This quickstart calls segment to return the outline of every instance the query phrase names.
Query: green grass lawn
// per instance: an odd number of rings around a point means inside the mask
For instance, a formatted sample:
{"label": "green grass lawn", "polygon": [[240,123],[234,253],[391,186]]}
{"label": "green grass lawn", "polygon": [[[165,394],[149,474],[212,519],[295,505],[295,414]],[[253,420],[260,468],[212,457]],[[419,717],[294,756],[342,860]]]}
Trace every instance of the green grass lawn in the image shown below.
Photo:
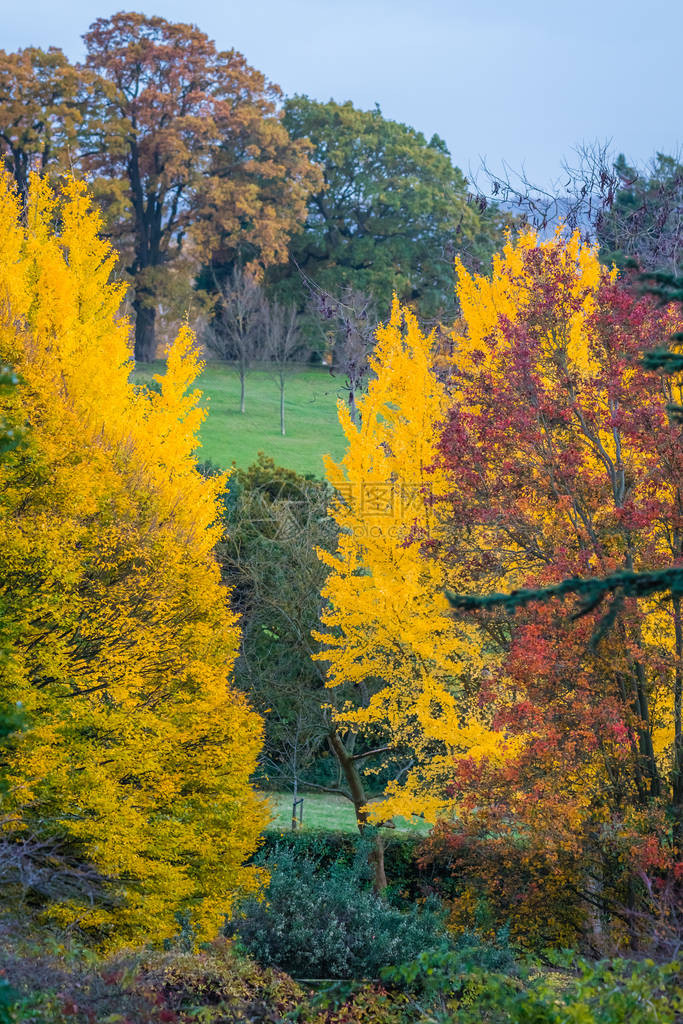
{"label": "green grass lawn", "polygon": [[[266,370],[252,370],[246,380],[246,411],[243,416],[239,410],[239,375],[230,365],[209,361],[198,383],[209,411],[201,431],[200,462],[208,459],[225,469],[234,461],[242,469],[254,462],[259,451],[263,451],[281,465],[299,472],[323,476],[322,454],[329,453],[337,460],[343,454],[345,443],[338,421],[336,404],[344,380],[339,376],[333,376],[324,368],[294,369],[287,381],[285,396],[286,437],[281,437],[279,418],[279,385],[274,375]],[[163,371],[163,363],[136,368],[134,380],[142,382]]]}
{"label": "green grass lawn", "polygon": [[[324,793],[305,793],[303,809],[303,829],[354,832],[357,828],[354,810],[351,802],[343,797]],[[269,793],[268,797],[273,813],[271,828],[289,830],[291,826],[292,798],[290,793]],[[430,826],[421,819],[415,818],[409,820],[397,817],[394,821],[397,831],[425,834],[429,831]]]}

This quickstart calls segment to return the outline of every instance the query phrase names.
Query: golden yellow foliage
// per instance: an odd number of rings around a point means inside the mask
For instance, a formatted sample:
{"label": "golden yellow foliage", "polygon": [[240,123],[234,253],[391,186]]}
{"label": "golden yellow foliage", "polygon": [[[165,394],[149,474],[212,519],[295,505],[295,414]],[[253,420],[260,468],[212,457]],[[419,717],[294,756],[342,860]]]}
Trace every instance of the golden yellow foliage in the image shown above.
{"label": "golden yellow foliage", "polygon": [[360,426],[355,426],[341,401],[338,414],[349,446],[339,465],[327,458],[327,477],[339,495],[330,510],[341,530],[336,553],[318,552],[331,570],[322,594],[327,600],[317,638],[325,647],[318,657],[328,663],[327,686],[355,682],[365,696],[359,708],[345,708],[338,718],[361,728],[386,729],[392,746],[411,752],[413,766],[399,782],[388,786],[385,802],[368,807],[374,817],[418,813],[433,821],[453,803],[446,789],[455,752],[504,757],[505,741],[469,706],[463,691],[466,678],[482,666],[478,631],[455,624],[443,590],[456,577],[441,557],[430,557],[429,550],[443,539],[438,500],[446,494],[450,483],[435,466],[440,426],[447,409],[447,396],[432,367],[432,338],[422,333],[413,314],[394,301],[390,322],[377,331],[377,345],[370,362],[373,378],[359,404]]}
{"label": "golden yellow foliage", "polygon": [[2,682],[3,700],[22,702],[30,727],[15,742],[8,768],[10,788],[0,816],[4,829],[56,837],[96,867],[105,881],[106,898],[91,904],[68,899],[51,908],[52,915],[118,942],[141,937],[158,940],[175,933],[174,913],[180,909],[191,914],[201,935],[215,934],[236,893],[257,884],[255,869],[242,866],[256,846],[266,812],[248,784],[261,744],[261,722],[229,684],[239,633],[212,552],[218,533],[218,496],[225,479],[202,479],[193,454],[202,417],[197,391],[188,391],[200,368],[189,329],[184,327],[170,350],[159,393],[132,384],[128,321],[118,315],[124,287],[111,281],[116,255],[99,235],[100,223],[81,184],[71,181],[59,195],[34,177],[24,218],[6,177],[0,188],[0,360],[15,366],[22,380],[10,414],[28,425],[29,443],[0,464],[0,600],[11,647]]}

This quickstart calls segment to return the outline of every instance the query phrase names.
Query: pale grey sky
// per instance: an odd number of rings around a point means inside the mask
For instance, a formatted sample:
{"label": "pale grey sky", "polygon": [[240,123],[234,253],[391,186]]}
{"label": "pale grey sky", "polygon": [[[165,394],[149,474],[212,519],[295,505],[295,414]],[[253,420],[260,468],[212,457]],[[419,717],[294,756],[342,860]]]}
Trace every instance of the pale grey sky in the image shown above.
{"label": "pale grey sky", "polygon": [[82,57],[81,35],[94,19],[124,8],[197,24],[223,48],[235,47],[287,93],[302,92],[319,99],[351,100],[365,109],[378,102],[386,116],[409,123],[429,135],[436,132],[445,138],[455,161],[466,171],[477,168],[481,157],[497,168],[503,158],[514,167],[525,166],[530,177],[542,183],[558,176],[561,158],[582,142],[612,139],[614,148],[642,161],[658,150],[673,152],[682,140],[680,55],[683,36],[683,1],[671,0],[575,0],[561,4],[553,0],[483,0],[479,4],[470,0],[344,0],[241,0],[135,0],[129,5],[101,0],[0,0],[0,47],[9,50],[28,45],[59,45],[74,59]]}

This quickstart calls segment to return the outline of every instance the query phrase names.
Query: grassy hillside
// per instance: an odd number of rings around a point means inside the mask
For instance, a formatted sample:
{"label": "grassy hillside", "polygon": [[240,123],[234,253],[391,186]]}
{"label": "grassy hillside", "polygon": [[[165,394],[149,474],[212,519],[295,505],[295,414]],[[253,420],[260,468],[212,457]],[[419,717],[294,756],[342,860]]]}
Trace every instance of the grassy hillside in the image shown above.
{"label": "grassy hillside", "polygon": [[[308,368],[292,372],[286,385],[286,437],[281,437],[279,419],[279,388],[275,376],[267,370],[253,370],[247,378],[245,415],[241,415],[239,409],[239,378],[237,372],[226,364],[212,362],[207,364],[199,382],[210,412],[202,428],[200,460],[209,459],[225,469],[233,462],[244,469],[255,460],[258,452],[263,450],[279,464],[303,473],[323,474],[322,454],[327,453],[338,459],[345,447],[337,416],[336,403],[343,382],[340,376],[332,377],[325,368]],[[135,379],[140,382],[147,380],[162,370],[162,363],[136,368]]]}

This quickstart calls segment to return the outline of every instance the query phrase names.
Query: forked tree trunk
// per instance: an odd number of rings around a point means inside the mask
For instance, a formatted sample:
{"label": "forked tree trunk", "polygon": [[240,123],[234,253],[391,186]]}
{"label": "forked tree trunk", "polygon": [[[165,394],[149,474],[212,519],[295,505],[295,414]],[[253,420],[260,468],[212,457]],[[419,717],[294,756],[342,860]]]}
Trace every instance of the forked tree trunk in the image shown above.
{"label": "forked tree trunk", "polygon": [[[361,835],[368,827],[367,813],[362,809],[367,802],[362,779],[353,758],[348,752],[335,730],[328,738],[329,744],[341,767],[352,797],[359,831]],[[384,856],[384,841],[378,829],[374,847],[369,856],[368,860],[373,872],[373,888],[378,893],[383,892],[387,886]]]}

